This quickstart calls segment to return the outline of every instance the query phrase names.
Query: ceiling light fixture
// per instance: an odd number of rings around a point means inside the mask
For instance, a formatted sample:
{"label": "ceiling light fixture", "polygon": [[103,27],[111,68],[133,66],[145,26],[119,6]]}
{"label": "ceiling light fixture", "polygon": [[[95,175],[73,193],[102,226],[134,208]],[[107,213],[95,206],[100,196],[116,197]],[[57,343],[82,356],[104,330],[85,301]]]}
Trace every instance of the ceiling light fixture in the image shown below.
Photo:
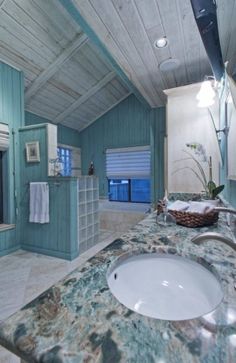
{"label": "ceiling light fixture", "polygon": [[202,82],[200,90],[197,95],[196,98],[198,102],[198,107],[205,108],[203,107],[208,107],[214,104],[215,102],[215,98],[216,94],[211,81],[210,80],[206,78],[204,81],[205,82]]}
{"label": "ceiling light fixture", "polygon": [[156,40],[155,39],[154,46],[154,47],[158,49],[166,47],[168,44],[168,39],[165,37],[161,37],[163,38],[160,38]]}
{"label": "ceiling light fixture", "polygon": [[163,72],[167,72],[174,71],[178,69],[180,65],[180,61],[178,59],[172,58],[168,58],[170,59],[165,60],[159,64],[159,69]]}

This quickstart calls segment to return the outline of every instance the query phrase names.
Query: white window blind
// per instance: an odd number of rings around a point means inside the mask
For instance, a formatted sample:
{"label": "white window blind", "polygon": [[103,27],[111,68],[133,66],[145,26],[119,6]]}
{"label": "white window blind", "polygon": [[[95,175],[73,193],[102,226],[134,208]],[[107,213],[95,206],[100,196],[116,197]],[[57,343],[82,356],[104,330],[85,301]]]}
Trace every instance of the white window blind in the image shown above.
{"label": "white window blind", "polygon": [[8,125],[1,123],[0,124],[0,150],[3,151],[7,150],[9,146],[10,139],[9,134],[9,129]]}
{"label": "white window blind", "polygon": [[135,147],[115,149],[106,149],[106,174],[107,178],[112,179],[144,179],[150,177],[150,146],[144,146],[140,147]]}

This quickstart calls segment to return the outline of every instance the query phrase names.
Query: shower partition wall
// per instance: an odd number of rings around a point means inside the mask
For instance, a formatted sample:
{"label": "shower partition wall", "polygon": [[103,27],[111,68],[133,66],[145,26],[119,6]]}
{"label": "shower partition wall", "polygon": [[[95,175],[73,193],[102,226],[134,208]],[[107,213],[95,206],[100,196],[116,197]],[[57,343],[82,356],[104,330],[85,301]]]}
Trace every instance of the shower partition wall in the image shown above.
{"label": "shower partition wall", "polygon": [[99,186],[98,177],[94,176],[82,176],[78,178],[78,236],[79,254],[80,254],[93,246],[98,243],[99,239]]}

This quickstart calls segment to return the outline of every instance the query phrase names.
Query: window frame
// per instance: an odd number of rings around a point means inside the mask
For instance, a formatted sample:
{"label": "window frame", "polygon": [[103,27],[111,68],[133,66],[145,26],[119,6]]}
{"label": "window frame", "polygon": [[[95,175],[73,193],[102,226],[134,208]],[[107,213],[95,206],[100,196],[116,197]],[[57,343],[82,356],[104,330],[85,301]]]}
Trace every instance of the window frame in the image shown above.
{"label": "window frame", "polygon": [[[62,164],[63,165],[63,169],[61,173],[63,175],[61,176],[69,177],[67,176],[72,176],[72,150],[68,147],[66,147],[58,145],[57,148],[57,154],[58,158]],[[62,154],[63,152],[63,156]]]}

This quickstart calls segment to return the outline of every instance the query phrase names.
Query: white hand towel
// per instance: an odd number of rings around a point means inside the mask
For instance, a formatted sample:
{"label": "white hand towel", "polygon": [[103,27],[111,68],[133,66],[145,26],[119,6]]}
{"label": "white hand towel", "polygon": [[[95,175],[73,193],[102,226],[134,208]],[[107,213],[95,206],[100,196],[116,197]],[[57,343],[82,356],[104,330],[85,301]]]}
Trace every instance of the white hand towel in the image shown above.
{"label": "white hand towel", "polygon": [[194,201],[190,202],[190,205],[187,211],[187,212],[194,213],[205,214],[211,212],[214,208],[214,206],[209,203],[205,202],[192,202]]}
{"label": "white hand towel", "polygon": [[189,203],[187,202],[182,201],[178,200],[174,202],[169,206],[168,205],[168,210],[177,211],[186,211],[189,207]]}
{"label": "white hand towel", "polygon": [[36,223],[49,223],[49,187],[47,182],[34,182],[30,183],[30,209],[29,222]]}

